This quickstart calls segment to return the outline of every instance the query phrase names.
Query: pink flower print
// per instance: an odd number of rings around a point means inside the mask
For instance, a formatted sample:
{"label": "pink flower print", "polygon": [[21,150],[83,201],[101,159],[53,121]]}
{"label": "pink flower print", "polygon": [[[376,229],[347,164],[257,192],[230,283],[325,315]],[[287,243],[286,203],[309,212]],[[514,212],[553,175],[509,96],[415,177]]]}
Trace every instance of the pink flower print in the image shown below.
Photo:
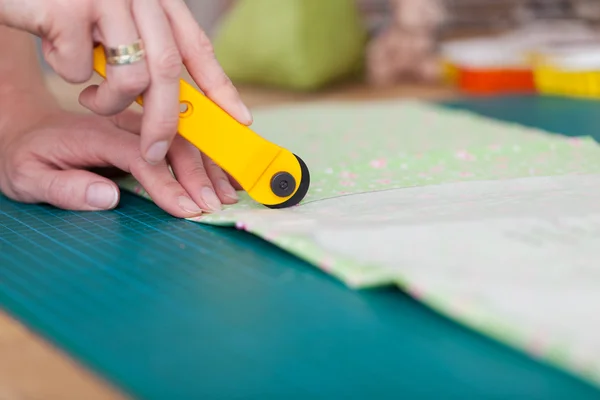
{"label": "pink flower print", "polygon": [[546,346],[545,347],[545,342],[541,337],[537,337],[528,344],[529,352],[537,356],[542,355]]}
{"label": "pink flower print", "polygon": [[236,223],[236,229],[244,231],[245,230],[247,230],[247,226],[243,222],[239,221],[237,222]]}
{"label": "pink flower print", "polygon": [[321,268],[326,272],[330,272],[332,269],[334,264],[333,260],[329,257],[325,257],[321,262]]}
{"label": "pink flower print", "polygon": [[376,180],[376,183],[383,185],[389,185],[391,184],[391,180],[389,179],[380,179]]}
{"label": "pink flower print", "polygon": [[415,298],[417,299],[421,299],[425,297],[425,291],[423,291],[420,287],[414,286],[413,287],[412,285],[407,287],[408,292]]}
{"label": "pink flower print", "polygon": [[355,186],[355,182],[347,180],[343,180],[345,181],[340,181],[340,185],[346,187],[351,187]]}
{"label": "pink flower print", "polygon": [[580,147],[582,144],[582,142],[580,138],[569,138],[568,141],[571,146],[576,147]]}
{"label": "pink flower print", "polygon": [[461,171],[459,175],[464,178],[469,178],[474,176],[475,175],[471,172],[465,171],[462,172]]}
{"label": "pink flower print", "polygon": [[387,160],[385,159],[377,159],[370,162],[371,167],[372,167],[376,169],[385,168],[387,165]]}
{"label": "pink flower print", "polygon": [[489,149],[496,151],[500,150],[501,149],[501,145],[499,144],[493,144],[489,146]]}
{"label": "pink flower print", "polygon": [[358,177],[357,174],[352,173],[348,171],[344,171],[340,173],[340,175],[342,178],[351,179],[355,179]]}
{"label": "pink flower print", "polygon": [[456,158],[466,161],[473,161],[475,160],[475,156],[467,151],[465,150],[460,150],[455,154]]}
{"label": "pink flower print", "polygon": [[443,171],[444,167],[440,165],[439,165],[432,167],[430,171],[433,173],[439,173]]}

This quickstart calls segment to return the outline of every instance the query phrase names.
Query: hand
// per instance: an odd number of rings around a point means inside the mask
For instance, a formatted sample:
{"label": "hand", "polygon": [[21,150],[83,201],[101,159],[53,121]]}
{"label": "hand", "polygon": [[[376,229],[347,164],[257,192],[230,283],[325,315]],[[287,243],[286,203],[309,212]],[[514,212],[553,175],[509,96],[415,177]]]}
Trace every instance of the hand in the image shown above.
{"label": "hand", "polygon": [[241,123],[248,125],[252,122],[251,114],[241,100],[237,91],[216,60],[210,41],[197,24],[183,0],[4,0],[0,0],[0,22],[14,28],[25,30],[42,38],[44,58],[62,78],[71,83],[82,83],[88,80],[93,72],[92,46],[95,41],[109,47],[132,44],[141,37],[146,50],[146,58],[134,64],[107,67],[107,78],[102,84],[88,87],[80,94],[80,104],[99,115],[113,116],[125,110],[140,94],[144,93],[144,112],[141,124],[141,154],[146,161],[152,164],[162,163],[176,135],[179,115],[179,80],[182,64],[186,66],[192,77],[205,94]]}
{"label": "hand", "polygon": [[175,175],[171,174],[165,161],[151,166],[141,158],[138,136],[140,127],[143,123],[139,113],[128,110],[112,118],[93,115],[74,114],[61,110],[57,107],[45,106],[43,111],[30,111],[11,119],[12,123],[0,122],[0,191],[16,201],[31,203],[47,203],[61,208],[73,210],[107,210],[115,207],[119,200],[119,191],[115,182],[87,170],[93,167],[114,167],[132,174],[143,186],[156,204],[175,217],[190,217],[199,215],[204,211],[220,210],[222,204],[234,204],[237,200],[237,194],[228,176],[213,162],[180,136],[176,137],[167,157]]}

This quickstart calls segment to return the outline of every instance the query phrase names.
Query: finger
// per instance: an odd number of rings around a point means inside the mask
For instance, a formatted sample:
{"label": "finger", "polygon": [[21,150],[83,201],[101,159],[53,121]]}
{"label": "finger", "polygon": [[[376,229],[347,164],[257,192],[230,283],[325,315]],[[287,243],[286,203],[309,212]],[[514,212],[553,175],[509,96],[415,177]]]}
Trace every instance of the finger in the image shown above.
{"label": "finger", "polygon": [[[188,145],[179,144],[180,138],[175,138],[170,153],[171,165],[186,164],[178,159],[181,157],[191,157],[193,160],[187,163],[189,169],[199,168],[200,178],[208,177],[214,188],[218,198],[224,204],[232,204],[238,201],[238,196],[236,190],[242,190],[241,186],[231,177],[227,174],[209,158],[199,152],[196,148],[190,149],[186,148],[192,146],[184,140]],[[126,110],[112,118],[114,124],[123,129],[138,135],[141,124],[141,114],[130,110]],[[193,193],[197,189],[198,177],[190,177],[188,182],[186,171],[183,171],[178,175],[183,177],[179,180],[187,191]],[[200,202],[208,207],[208,203],[209,199],[215,201],[210,193],[207,200]],[[181,150],[176,150],[183,146],[187,147]],[[203,157],[199,160],[198,161],[198,157]],[[186,165],[181,168],[185,169]],[[177,166],[176,170],[180,170]]]}
{"label": "finger", "polygon": [[[142,186],[157,205],[170,214],[179,218],[187,218],[202,215],[202,209],[192,198],[183,186],[178,182],[170,171],[165,161],[154,165],[147,163],[141,156],[139,150],[139,138],[133,134],[115,129],[121,139],[120,143],[117,137],[112,137],[113,141],[104,140],[102,145],[97,145],[98,149],[110,164],[119,166],[124,170],[131,173]],[[126,142],[121,138],[127,138]]]}
{"label": "finger", "polygon": [[219,198],[223,204],[233,204],[237,202],[239,198],[236,191],[230,182],[227,174],[211,159],[204,154],[202,154],[202,160],[208,176],[214,187]]}
{"label": "finger", "polygon": [[119,201],[119,191],[117,186],[114,182],[88,171],[80,170],[44,170],[39,171],[37,183],[32,190],[32,194],[36,201],[47,203],[60,208],[70,210],[84,211],[107,210],[116,207]]}
{"label": "finger", "polygon": [[90,29],[86,24],[78,21],[64,21],[56,21],[61,25],[61,29],[55,37],[44,37],[42,40],[42,52],[46,61],[54,71],[66,81],[70,83],[77,84],[85,82],[91,78],[93,71],[92,41]]}
{"label": "finger", "polygon": [[228,179],[230,183],[234,188],[236,191],[239,190],[243,190],[242,186],[237,182],[237,180],[228,173],[226,172]]}
{"label": "finger", "polygon": [[155,165],[148,164],[143,159],[139,158],[132,166],[132,174],[144,188],[155,203],[165,211],[176,217],[183,218],[198,216],[202,214],[202,209],[197,200],[195,201],[188,191],[177,181],[169,169],[165,161]]}
{"label": "finger", "polygon": [[200,28],[192,15],[183,0],[163,0],[162,4],[168,17],[185,65],[196,83],[207,96],[242,124],[248,125],[252,124],[252,115],[241,99],[237,90],[225,73],[215,57],[212,45],[206,34]]}
{"label": "finger", "polygon": [[108,124],[101,130],[95,128],[78,130],[76,135],[69,139],[71,153],[77,154],[80,163],[97,166],[114,166],[132,174],[144,188],[155,203],[165,211],[178,218],[186,218],[200,215],[203,210],[194,202],[186,191],[175,179],[164,161],[156,165],[150,165],[141,157],[139,147],[139,136],[130,133]]}
{"label": "finger", "polygon": [[[82,105],[97,114],[102,115],[112,115],[124,110],[141,94],[146,90],[150,83],[150,77],[146,61],[143,59],[132,64],[124,65],[106,65],[106,79],[99,85],[93,85],[88,87],[81,92],[79,100]],[[105,47],[113,48],[122,45],[131,45],[140,38],[128,2],[121,0],[105,0],[97,3],[97,35],[101,35],[101,41]]]}
{"label": "finger", "polygon": [[222,204],[216,192],[203,162],[201,154],[198,149],[181,137],[176,137],[172,145],[168,158],[174,173],[177,179],[190,195],[195,202],[204,210],[208,212],[218,211],[222,208]]}
{"label": "finger", "polygon": [[[142,115],[138,112],[131,110],[125,110],[125,111],[116,115],[111,118],[112,122],[118,127],[134,134],[138,135],[141,128]],[[230,203],[221,196],[225,196],[226,199],[237,201],[238,197],[237,193],[229,193],[229,188],[224,188],[220,191],[217,184],[217,193],[218,195],[224,203],[228,204]],[[217,166],[214,168],[224,173],[229,185],[233,187],[234,191],[243,190],[240,184],[229,174]],[[217,178],[211,178],[212,182],[216,182]],[[207,157],[213,165],[215,163]],[[212,170],[211,167],[208,171]],[[218,178],[221,178],[220,174]]]}
{"label": "finger", "polygon": [[173,139],[176,134],[179,120],[179,81],[182,65],[182,61],[167,18],[158,0],[133,0],[133,12],[140,33],[145,44],[151,83],[144,96],[144,115],[141,128],[141,147],[144,158],[151,164],[163,161]]}

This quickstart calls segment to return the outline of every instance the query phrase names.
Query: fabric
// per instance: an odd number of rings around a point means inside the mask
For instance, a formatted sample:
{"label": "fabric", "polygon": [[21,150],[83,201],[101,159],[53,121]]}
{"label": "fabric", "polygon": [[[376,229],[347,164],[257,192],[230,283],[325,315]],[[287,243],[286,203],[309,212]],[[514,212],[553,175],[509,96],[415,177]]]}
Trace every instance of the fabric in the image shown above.
{"label": "fabric", "polygon": [[[430,306],[463,323],[600,384],[600,337],[596,334],[600,324],[600,207],[600,148],[591,138],[569,139],[536,130],[416,102],[386,101],[365,103],[322,103],[255,111],[254,130],[304,158],[311,172],[312,186],[302,205],[284,210],[268,210],[242,195],[242,200],[219,213],[198,218],[203,223],[237,226],[257,235],[310,262],[356,289],[394,283]],[[147,197],[146,191],[130,178],[121,182],[122,187]]]}
{"label": "fabric", "polygon": [[230,78],[237,83],[247,83],[273,86],[297,90],[314,90],[351,76],[360,71],[367,37],[366,29],[354,0],[239,0],[224,18],[213,41],[217,58]]}

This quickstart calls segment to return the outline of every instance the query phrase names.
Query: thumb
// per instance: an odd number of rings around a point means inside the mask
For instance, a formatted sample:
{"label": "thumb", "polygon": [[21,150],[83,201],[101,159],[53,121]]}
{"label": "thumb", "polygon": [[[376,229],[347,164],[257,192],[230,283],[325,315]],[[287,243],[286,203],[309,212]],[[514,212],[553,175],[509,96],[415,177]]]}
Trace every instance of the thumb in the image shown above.
{"label": "thumb", "polygon": [[37,196],[38,200],[63,209],[82,211],[87,211],[106,210],[114,208],[118,204],[119,198],[119,191],[117,186],[114,182],[88,171],[80,170],[48,170],[40,176]]}

